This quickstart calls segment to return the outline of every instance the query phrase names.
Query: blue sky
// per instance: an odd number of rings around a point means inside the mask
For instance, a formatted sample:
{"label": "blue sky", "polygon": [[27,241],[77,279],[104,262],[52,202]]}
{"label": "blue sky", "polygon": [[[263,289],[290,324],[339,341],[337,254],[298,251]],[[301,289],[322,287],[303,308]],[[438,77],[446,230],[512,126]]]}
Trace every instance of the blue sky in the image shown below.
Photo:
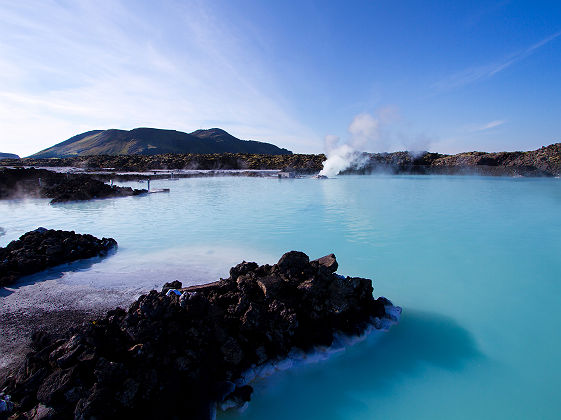
{"label": "blue sky", "polygon": [[153,127],[192,131],[200,128],[221,127],[241,138],[269,141],[297,152],[324,152],[329,145],[346,143],[355,148],[368,151],[427,150],[449,153],[474,150],[526,150],[561,141],[561,6],[558,2],[524,1],[258,1],[250,0],[170,1],[0,0],[0,151],[28,155],[89,129]]}

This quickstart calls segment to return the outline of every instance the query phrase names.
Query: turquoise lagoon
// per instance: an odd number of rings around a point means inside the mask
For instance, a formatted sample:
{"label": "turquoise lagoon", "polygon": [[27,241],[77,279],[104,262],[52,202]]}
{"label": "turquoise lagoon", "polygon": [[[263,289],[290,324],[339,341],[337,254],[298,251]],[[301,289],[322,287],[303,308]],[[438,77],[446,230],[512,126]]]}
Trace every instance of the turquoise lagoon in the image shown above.
{"label": "turquoise lagoon", "polygon": [[403,308],[402,321],[387,332],[375,334],[331,359],[278,373],[257,383],[252,402],[245,411],[218,415],[228,419],[498,419],[557,419],[561,417],[561,206],[561,180],[546,179],[426,176],[347,176],[327,180],[220,177],[151,182],[153,187],[171,187],[171,193],[127,198],[50,206],[47,200],[20,200],[0,203],[0,224],[7,232],[0,240],[2,246],[29,230],[42,226],[115,237],[120,249],[108,258],[88,264],[78,263],[35,276],[0,299],[13,299],[18,293],[31,295],[46,283],[50,290],[81,290],[93,296],[100,290],[124,300],[176,278],[188,284],[209,282],[228,275],[228,268],[243,259],[272,264],[287,250],[300,250],[315,258],[333,252],[339,260],[341,274],[373,278],[375,296],[384,295]]}

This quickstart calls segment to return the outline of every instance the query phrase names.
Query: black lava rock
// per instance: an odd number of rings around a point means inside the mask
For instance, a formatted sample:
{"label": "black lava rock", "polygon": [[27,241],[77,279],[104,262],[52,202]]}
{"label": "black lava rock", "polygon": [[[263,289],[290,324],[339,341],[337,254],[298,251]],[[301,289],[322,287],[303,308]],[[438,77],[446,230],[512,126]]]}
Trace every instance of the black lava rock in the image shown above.
{"label": "black lava rock", "polygon": [[147,190],[109,185],[92,175],[84,174],[59,173],[43,169],[25,168],[0,168],[0,199],[27,197],[51,198],[51,204],[64,202],[140,195],[147,193]]}
{"label": "black lava rock", "polygon": [[110,250],[117,246],[117,242],[111,238],[104,238],[100,239],[88,234],[77,234],[73,231],[53,230],[39,228],[21,236],[18,240],[11,241],[5,248],[0,248],[0,287],[6,286],[14,282],[21,277],[41,271],[47,268],[81,259],[104,255]]}
{"label": "black lava rock", "polygon": [[335,333],[355,334],[376,323],[376,319],[391,316],[385,312],[392,304],[385,298],[373,299],[372,280],[339,276],[334,272],[337,266],[334,254],[311,262],[304,253],[292,251],[284,255],[277,264],[260,266],[244,262],[231,269],[229,278],[210,284],[179,289],[181,295],[165,292],[182,286],[179,282],[167,283],[161,292],[153,291],[140,297],[127,310],[117,309],[110,311],[104,317],[76,328],[71,337],[56,342],[38,333],[24,364],[0,386],[0,392],[11,395],[14,406],[13,415],[31,419],[38,412],[44,412],[55,418],[97,419],[118,418],[170,418],[211,419],[218,403],[223,407],[240,407],[251,399],[252,387],[244,381],[244,372],[268,362],[285,359],[293,349],[310,350],[314,345],[332,345]]}

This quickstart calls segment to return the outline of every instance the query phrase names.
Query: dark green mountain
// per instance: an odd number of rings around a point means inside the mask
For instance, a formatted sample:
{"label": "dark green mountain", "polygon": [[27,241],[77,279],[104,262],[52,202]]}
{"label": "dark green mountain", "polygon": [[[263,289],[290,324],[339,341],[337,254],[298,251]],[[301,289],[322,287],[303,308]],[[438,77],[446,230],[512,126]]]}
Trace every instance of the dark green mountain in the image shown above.
{"label": "dark green mountain", "polygon": [[0,159],[19,159],[20,157],[18,155],[9,153],[0,153]]}
{"label": "dark green mountain", "polygon": [[151,128],[137,128],[129,131],[113,129],[105,130],[96,130],[85,132],[30,156],[34,158],[62,158],[78,156],[99,155],[129,155],[133,154],[150,155],[173,153],[179,154],[244,153],[279,155],[292,154],[289,150],[283,149],[269,143],[247,140],[241,140],[231,135],[222,129],[214,128],[206,130],[198,130],[191,133]]}

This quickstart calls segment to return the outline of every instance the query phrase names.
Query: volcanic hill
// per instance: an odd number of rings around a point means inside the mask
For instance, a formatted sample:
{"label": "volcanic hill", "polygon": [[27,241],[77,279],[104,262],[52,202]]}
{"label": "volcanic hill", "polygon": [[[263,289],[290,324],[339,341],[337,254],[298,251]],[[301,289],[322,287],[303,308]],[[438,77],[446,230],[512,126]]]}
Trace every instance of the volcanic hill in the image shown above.
{"label": "volcanic hill", "polygon": [[205,130],[197,130],[191,133],[187,133],[179,131],[150,128],[137,128],[129,131],[116,129],[87,131],[39,152],[29,157],[36,158],[62,158],[80,156],[105,155],[153,155],[170,153],[177,154],[249,153],[254,154],[285,155],[292,154],[292,152],[269,143],[250,140],[241,140],[218,128],[213,128]]}

